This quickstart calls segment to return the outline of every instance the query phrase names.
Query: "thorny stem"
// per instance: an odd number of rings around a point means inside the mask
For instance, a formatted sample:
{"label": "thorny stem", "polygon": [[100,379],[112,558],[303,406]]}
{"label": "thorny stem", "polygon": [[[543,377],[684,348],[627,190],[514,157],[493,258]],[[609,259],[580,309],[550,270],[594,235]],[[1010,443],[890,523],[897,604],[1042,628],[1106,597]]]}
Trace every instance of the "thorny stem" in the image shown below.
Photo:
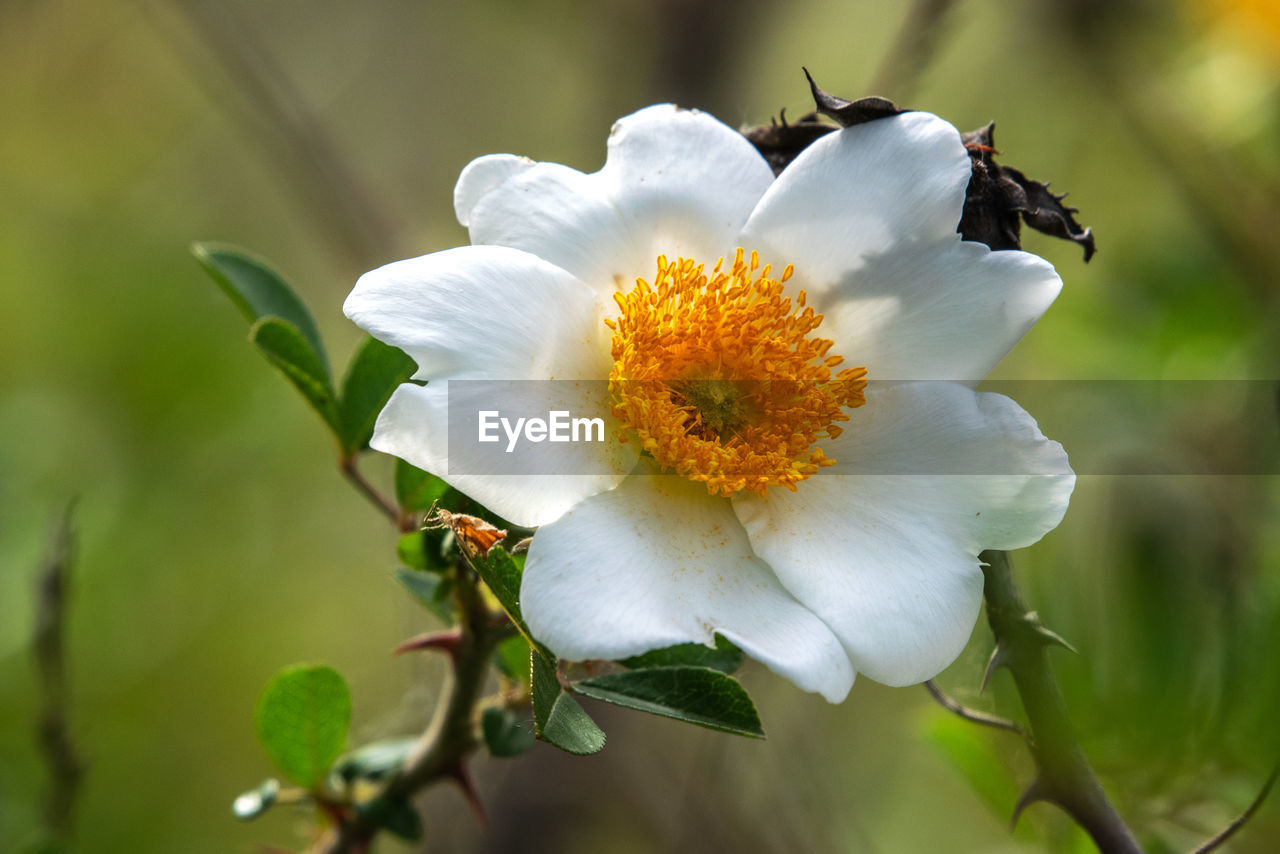
{"label": "thorny stem", "polygon": [[1026,733],[1022,726],[1013,721],[970,708],[960,703],[946,694],[931,680],[926,680],[923,684],[933,698],[947,710],[966,720],[983,725],[1012,732],[1026,738]]}
{"label": "thorny stem", "polygon": [[1040,799],[1056,804],[1086,831],[1103,854],[1141,854],[1140,846],[1107,797],[1097,777],[1077,743],[1047,653],[1047,642],[1037,620],[1029,613],[1015,585],[1006,552],[989,550],[982,554],[988,620],[994,634],[1002,664],[1011,671],[1030,726],[1030,748],[1039,774],[1021,805]]}
{"label": "thorny stem", "polygon": [[465,771],[464,759],[479,744],[474,717],[485,683],[492,655],[501,641],[512,635],[513,628],[509,622],[498,620],[481,599],[472,570],[459,563],[455,575],[455,591],[459,612],[456,646],[451,650],[451,672],[447,675],[432,721],[420,737],[407,761],[372,800],[360,805],[360,809],[341,818],[310,850],[310,854],[355,854],[366,850],[381,828],[372,818],[384,806],[404,803],[419,791],[440,780],[452,779],[462,785],[474,810],[480,812]]}
{"label": "thorny stem", "polygon": [[64,644],[65,634],[66,599],[75,548],[75,537],[72,524],[74,505],[71,501],[64,511],[55,530],[49,552],[38,576],[36,623],[33,640],[36,668],[42,688],[41,709],[38,727],[38,740],[51,774],[44,810],[47,827],[54,838],[65,842],[70,833],[75,796],[83,774],[83,765],[75,750],[68,731]]}

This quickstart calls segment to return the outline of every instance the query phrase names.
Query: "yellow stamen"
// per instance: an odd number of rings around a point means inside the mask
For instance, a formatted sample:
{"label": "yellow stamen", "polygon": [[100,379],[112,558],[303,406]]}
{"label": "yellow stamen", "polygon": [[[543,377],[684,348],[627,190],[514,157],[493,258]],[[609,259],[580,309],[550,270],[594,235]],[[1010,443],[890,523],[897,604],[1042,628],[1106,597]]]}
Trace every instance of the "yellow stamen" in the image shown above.
{"label": "yellow stamen", "polygon": [[710,494],[728,496],[745,489],[764,495],[772,484],[795,491],[797,482],[836,462],[815,445],[821,434],[834,439],[843,430],[835,422],[849,420],[843,409],[865,404],[866,368],[847,368],[831,375],[844,357],[827,354],[833,341],[810,336],[824,318],[808,306],[805,291],[798,292],[794,309],[782,286],[794,273],[788,264],[779,279],[770,278],[771,266],[761,268],[756,251],[744,262],[744,250],[738,248],[730,271],[722,273],[723,259],[719,259],[708,278],[704,265],[682,257],[674,264],[659,255],[653,285],[639,277],[631,292],[613,294],[622,314],[611,322],[613,367],[610,378],[613,413],[625,424],[624,441],[632,434],[663,468],[705,483]]}

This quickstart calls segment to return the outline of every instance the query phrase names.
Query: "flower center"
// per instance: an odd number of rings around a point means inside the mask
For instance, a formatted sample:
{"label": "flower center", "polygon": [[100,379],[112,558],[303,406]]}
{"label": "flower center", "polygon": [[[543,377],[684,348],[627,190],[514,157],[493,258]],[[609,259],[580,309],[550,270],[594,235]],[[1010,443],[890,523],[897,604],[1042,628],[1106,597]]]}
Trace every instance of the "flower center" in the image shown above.
{"label": "flower center", "polygon": [[827,353],[834,342],[811,335],[824,318],[807,306],[803,289],[796,295],[794,308],[782,290],[794,269],[789,264],[778,279],[770,278],[771,266],[761,268],[756,251],[746,261],[738,248],[731,270],[724,272],[721,258],[708,276],[703,265],[682,257],[675,264],[659,255],[653,285],[639,277],[631,292],[613,294],[622,314],[606,323],[612,331],[611,409],[624,425],[623,441],[633,435],[662,468],[705,483],[710,493],[727,497],[745,488],[763,495],[772,484],[795,490],[795,484],[834,462],[815,445],[821,434],[833,439],[843,431],[835,422],[849,420],[843,409],[865,404],[866,368],[834,370],[844,357]]}

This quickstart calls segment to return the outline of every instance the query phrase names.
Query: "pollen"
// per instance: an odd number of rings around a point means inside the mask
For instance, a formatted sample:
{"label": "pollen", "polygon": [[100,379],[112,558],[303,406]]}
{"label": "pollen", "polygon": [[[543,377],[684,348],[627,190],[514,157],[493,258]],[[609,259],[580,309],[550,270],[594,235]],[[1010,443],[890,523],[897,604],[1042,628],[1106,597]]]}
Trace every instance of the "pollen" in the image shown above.
{"label": "pollen", "polygon": [[797,291],[793,302],[783,287],[794,272],[790,264],[774,279],[769,264],[761,268],[758,253],[738,249],[727,272],[721,258],[709,273],[694,259],[657,257],[657,271],[652,284],[640,277],[632,290],[613,294],[621,315],[605,322],[612,331],[612,368],[609,384],[613,414],[622,422],[621,441],[635,441],[664,469],[705,484],[710,494],[728,497],[744,489],[765,495],[771,485],[795,491],[796,484],[835,462],[817,445],[822,438],[837,438],[849,417],[846,410],[865,404],[866,368],[840,368],[844,357],[830,353],[833,342],[813,334],[824,318],[807,305],[805,291]]}

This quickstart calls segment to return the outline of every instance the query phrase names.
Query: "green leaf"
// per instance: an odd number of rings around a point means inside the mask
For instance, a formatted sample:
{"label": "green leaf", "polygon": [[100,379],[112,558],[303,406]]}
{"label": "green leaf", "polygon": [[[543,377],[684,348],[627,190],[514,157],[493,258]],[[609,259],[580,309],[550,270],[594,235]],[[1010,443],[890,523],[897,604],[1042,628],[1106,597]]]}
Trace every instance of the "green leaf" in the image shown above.
{"label": "green leaf", "polygon": [[491,755],[498,758],[509,758],[521,755],[534,745],[535,735],[527,721],[521,721],[508,709],[491,707],[484,710],[482,718],[482,729],[484,740]]}
{"label": "green leaf", "polygon": [[411,377],[416,368],[415,362],[401,350],[370,336],[365,338],[349,364],[342,382],[339,407],[340,437],[344,450],[350,454],[364,449],[372,435],[376,419],[396,388]]}
{"label": "green leaf", "polygon": [[263,813],[272,806],[275,802],[280,790],[280,783],[274,779],[267,779],[256,788],[243,793],[234,800],[232,807],[233,814],[238,818],[246,821],[255,818]]}
{"label": "green leaf", "polygon": [[437,501],[443,498],[450,488],[443,480],[397,458],[395,469],[395,491],[398,504],[405,511],[426,511]]}
{"label": "green leaf", "polygon": [[451,532],[443,527],[409,532],[402,535],[397,543],[397,553],[400,560],[407,565],[415,569],[439,573],[449,570],[453,564],[448,554],[453,538]]}
{"label": "green leaf", "polygon": [[509,638],[500,643],[494,655],[494,663],[504,676],[528,685],[530,676],[529,657],[531,648],[523,636],[518,635]]}
{"label": "green leaf", "polygon": [[689,666],[707,667],[725,673],[731,673],[737,670],[743,660],[743,652],[723,636],[716,634],[714,648],[695,643],[686,643],[651,651],[638,656],[622,659],[620,663],[632,670],[660,667]]}
{"label": "green leaf", "polygon": [[534,650],[531,655],[531,694],[536,734],[541,735],[549,718],[552,707],[562,690],[556,671],[555,661]]}
{"label": "green leaf", "polygon": [[277,317],[262,317],[250,330],[250,339],[274,366],[286,376],[336,433],[340,430],[337,404],[325,366],[309,343],[294,325]]}
{"label": "green leaf", "polygon": [[287,778],[303,787],[314,788],[323,781],[332,762],[342,751],[350,721],[351,703],[349,690],[343,677],[331,667],[314,665],[296,665],[280,671],[266,686],[259,700],[255,714],[256,730],[269,756]]}
{"label": "green leaf", "polygon": [[236,247],[209,243],[193,244],[192,251],[198,261],[251,324],[266,316],[275,316],[293,325],[310,345],[323,367],[326,378],[329,372],[323,346],[314,321],[306,307],[282,278],[263,261]]}
{"label": "green leaf", "polygon": [[400,769],[416,745],[417,739],[410,737],[371,742],[341,757],[334,765],[334,772],[345,782],[349,783],[357,779],[378,781],[386,778]]}
{"label": "green leaf", "polygon": [[737,681],[721,672],[701,667],[680,666],[639,670],[600,676],[573,683],[570,689],[586,696],[729,733],[762,738],[764,734],[756,709],[746,692]]}
{"label": "green leaf", "polygon": [[423,531],[412,531],[402,535],[397,542],[397,556],[405,565],[415,570],[424,571],[428,570],[428,562],[424,547]]}
{"label": "green leaf", "polygon": [[575,699],[567,693],[561,693],[554,703],[546,726],[540,736],[543,740],[569,753],[576,755],[590,755],[598,752],[604,747],[606,739],[605,733],[599,728]]}
{"label": "green leaf", "polygon": [[522,575],[522,565],[500,545],[493,547],[485,558],[466,556],[468,562],[493,593],[514,624],[531,646],[545,653],[548,651],[533,638],[524,622],[520,606],[519,597]]}
{"label": "green leaf", "polygon": [[556,673],[555,661],[535,650],[531,656],[531,669],[532,699],[537,737],[567,752],[578,755],[588,755],[600,751],[605,743],[605,735],[575,700],[561,689]]}
{"label": "green leaf", "polygon": [[358,812],[368,821],[403,839],[416,842],[422,838],[423,828],[421,817],[407,797],[377,797],[361,807]]}
{"label": "green leaf", "polygon": [[445,624],[451,624],[454,619],[453,607],[447,598],[452,587],[451,581],[430,573],[399,566],[394,572],[395,579],[424,607],[440,618]]}

